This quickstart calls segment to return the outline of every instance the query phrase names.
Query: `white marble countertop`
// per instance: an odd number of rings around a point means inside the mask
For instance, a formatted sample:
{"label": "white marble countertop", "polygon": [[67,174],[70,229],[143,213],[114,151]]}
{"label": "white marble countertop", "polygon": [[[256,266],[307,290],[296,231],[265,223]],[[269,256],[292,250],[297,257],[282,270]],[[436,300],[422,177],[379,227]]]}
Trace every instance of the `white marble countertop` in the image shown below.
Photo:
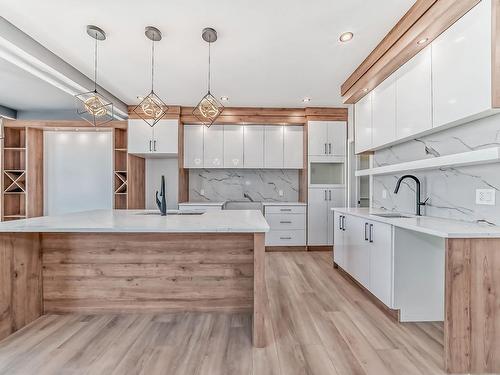
{"label": "white marble countertop", "polygon": [[[55,216],[49,216],[4,222],[0,223],[0,232],[95,232],[112,233],[116,232],[177,233],[192,233],[225,232],[242,233],[269,232],[269,226],[261,212],[257,210],[248,210],[212,211],[201,214],[188,215],[190,214],[160,216],[158,211],[144,210],[94,210]],[[174,213],[180,211],[168,211]]]}
{"label": "white marble countertop", "polygon": [[179,203],[179,206],[183,205],[184,206],[222,206],[227,202],[225,201],[216,202],[208,201],[198,202],[191,201],[187,202]]}
{"label": "white marble countertop", "polygon": [[261,203],[264,206],[306,206],[307,204],[308,203],[300,202],[280,202],[266,201]]}
{"label": "white marble countertop", "polygon": [[419,217],[412,215],[402,214],[408,218],[390,218],[377,216],[373,214],[386,213],[392,213],[391,211],[366,208],[352,208],[340,207],[338,208],[332,208],[332,211],[364,218],[373,221],[386,223],[398,227],[440,237],[447,238],[500,238],[500,227],[486,224],[476,223],[470,223],[456,220],[430,217],[423,216]]}

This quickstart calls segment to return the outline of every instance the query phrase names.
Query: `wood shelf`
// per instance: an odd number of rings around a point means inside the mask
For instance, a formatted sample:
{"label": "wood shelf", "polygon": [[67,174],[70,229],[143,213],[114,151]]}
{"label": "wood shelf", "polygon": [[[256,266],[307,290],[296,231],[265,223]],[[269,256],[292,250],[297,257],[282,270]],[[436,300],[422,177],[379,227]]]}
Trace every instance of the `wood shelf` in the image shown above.
{"label": "wood shelf", "polygon": [[412,172],[436,169],[450,167],[460,167],[496,163],[500,162],[500,147],[494,147],[490,148],[454,154],[431,158],[412,161],[356,171],[355,176],[368,176],[383,175],[407,172]]}
{"label": "wood shelf", "polygon": [[128,209],[128,161],[127,138],[127,130],[123,129],[114,129],[114,209]]}

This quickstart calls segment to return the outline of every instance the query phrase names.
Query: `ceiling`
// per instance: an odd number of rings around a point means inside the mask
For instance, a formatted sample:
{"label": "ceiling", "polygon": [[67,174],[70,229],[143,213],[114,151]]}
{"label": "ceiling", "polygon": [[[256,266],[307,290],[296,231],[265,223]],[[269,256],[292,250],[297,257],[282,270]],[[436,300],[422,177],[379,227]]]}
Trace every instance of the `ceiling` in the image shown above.
{"label": "ceiling", "polygon": [[[2,16],[87,76],[92,77],[93,40],[86,35],[85,27],[88,23],[98,25],[106,31],[108,38],[99,45],[99,84],[126,103],[135,105],[138,96],[147,95],[150,85],[150,42],[144,37],[144,27],[152,24],[164,33],[164,39],[157,44],[157,65],[155,91],[169,104],[194,106],[206,91],[207,45],[201,38],[201,30],[208,26],[216,28],[220,37],[212,47],[212,92],[217,96],[229,96],[228,106],[297,107],[305,106],[301,98],[313,98],[307,106],[338,106],[342,104],[339,87],[344,81],[412,5],[415,0],[316,0],[312,1],[296,0],[227,0],[211,1],[197,0],[85,1],[65,0],[0,0]],[[52,90],[47,89],[47,98],[14,98],[10,99],[14,108],[59,105],[65,108],[69,103]],[[352,31],[356,35],[351,42],[343,44],[337,40],[343,31]],[[9,105],[7,99],[0,95],[0,104]]]}

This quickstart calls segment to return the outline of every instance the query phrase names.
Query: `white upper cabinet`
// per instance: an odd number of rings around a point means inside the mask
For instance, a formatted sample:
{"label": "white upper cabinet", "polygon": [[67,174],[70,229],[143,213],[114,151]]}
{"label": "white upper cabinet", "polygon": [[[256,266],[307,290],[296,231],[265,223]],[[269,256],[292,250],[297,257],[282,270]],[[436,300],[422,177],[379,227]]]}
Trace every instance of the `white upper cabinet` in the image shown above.
{"label": "white upper cabinet", "polygon": [[133,120],[128,120],[128,152],[134,154],[140,154],[146,157],[149,155],[157,154],[170,155],[177,155],[178,151],[178,120],[161,120],[153,127],[142,120]]}
{"label": "white upper cabinet", "polygon": [[153,142],[152,129],[147,123],[142,120],[138,119],[128,120],[128,127],[127,131],[128,135],[128,152],[134,154],[139,154],[152,152]]}
{"label": "white upper cabinet", "polygon": [[396,139],[402,139],[426,131],[432,128],[432,61],[431,46],[429,46],[400,68],[396,73]]}
{"label": "white upper cabinet", "polygon": [[392,75],[372,91],[372,146],[375,147],[391,142],[396,138],[396,84],[395,75]]}
{"label": "white upper cabinet", "polygon": [[240,125],[224,125],[224,168],[242,168],[244,162],[243,147],[244,127]]}
{"label": "white upper cabinet", "polygon": [[223,168],[224,150],[224,130],[222,125],[213,125],[209,127],[204,127],[204,149],[203,164],[204,168]]}
{"label": "white upper cabinet", "polygon": [[266,126],[264,133],[264,168],[283,168],[283,156],[284,149],[283,126]]}
{"label": "white upper cabinet", "polygon": [[303,148],[304,144],[304,134],[302,126],[283,126],[284,142],[284,148],[283,157],[284,161],[283,166],[285,168],[302,169],[304,164]]}
{"label": "white upper cabinet", "polygon": [[166,119],[164,120],[160,120],[153,128],[153,152],[158,153],[165,154],[169,154],[176,155],[178,152],[178,128],[179,124],[177,119]]}
{"label": "white upper cabinet", "polygon": [[346,156],[347,128],[347,123],[343,121],[329,121],[328,124],[328,136],[327,134],[328,152],[329,154],[335,156]]}
{"label": "white upper cabinet", "polygon": [[256,125],[248,125],[244,127],[244,168],[264,168],[264,126]]}
{"label": "white upper cabinet", "polygon": [[466,119],[488,110],[492,108],[491,71],[491,43],[491,0],[483,0],[435,40],[432,45],[433,106],[434,116],[433,126],[437,127],[456,122],[462,122]]}
{"label": "white upper cabinet", "polygon": [[354,115],[355,119],[355,152],[358,153],[368,150],[372,147],[372,92],[368,93],[368,94],[355,104],[355,111]]}
{"label": "white upper cabinet", "polygon": [[313,156],[322,156],[327,155],[328,151],[328,122],[324,121],[308,121],[308,155]]}
{"label": "white upper cabinet", "polygon": [[184,168],[203,168],[204,132],[204,125],[184,125]]}

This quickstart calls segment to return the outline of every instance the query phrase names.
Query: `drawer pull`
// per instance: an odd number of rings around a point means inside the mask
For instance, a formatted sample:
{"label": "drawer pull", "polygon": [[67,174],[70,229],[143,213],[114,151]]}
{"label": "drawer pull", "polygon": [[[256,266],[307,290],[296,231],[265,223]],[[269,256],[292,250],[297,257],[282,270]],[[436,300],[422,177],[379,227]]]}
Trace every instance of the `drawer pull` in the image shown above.
{"label": "drawer pull", "polygon": [[280,224],[292,224],[292,222],[290,221],[280,221]]}
{"label": "drawer pull", "polygon": [[283,208],[279,210],[282,212],[289,212],[293,210],[289,208],[288,208]]}
{"label": "drawer pull", "polygon": [[293,238],[289,237],[280,237],[281,240],[290,240]]}

